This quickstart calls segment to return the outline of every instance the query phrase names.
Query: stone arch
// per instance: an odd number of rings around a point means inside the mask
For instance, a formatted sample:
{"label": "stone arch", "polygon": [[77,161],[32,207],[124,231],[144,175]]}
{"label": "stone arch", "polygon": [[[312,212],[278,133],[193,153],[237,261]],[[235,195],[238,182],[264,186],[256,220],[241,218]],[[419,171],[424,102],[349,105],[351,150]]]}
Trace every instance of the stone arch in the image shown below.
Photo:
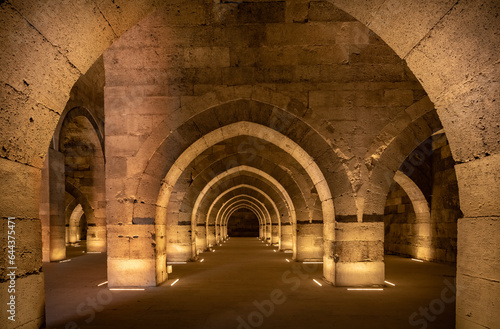
{"label": "stone arch", "polygon": [[[133,183],[138,185],[131,188],[135,195],[140,195],[145,204],[154,204],[157,200],[156,186],[159,190],[159,173],[168,172],[184,151],[198,151],[207,147],[202,143],[197,145],[198,150],[193,147],[194,142],[204,136],[213,136],[211,138],[221,135],[220,126],[230,126],[239,122],[248,122],[253,119],[255,124],[266,125],[279,134],[284,135],[291,131],[303,132],[312,141],[308,144],[314,154],[309,154],[309,160],[313,157],[316,162],[321,161],[319,168],[323,165],[328,169],[321,175],[327,175],[326,184],[330,186],[330,191],[334,191],[333,201],[339,208],[339,215],[356,213],[356,201],[352,198],[353,192],[349,177],[349,170],[340,160],[339,150],[328,144],[320,134],[294,114],[287,112],[287,107],[293,107],[295,103],[285,96],[275,93],[268,89],[253,85],[251,94],[243,90],[238,95],[233,88],[222,89],[215,92],[205,94],[198,99],[186,105],[173,113],[182,117],[170,117],[156,126],[153,132],[142,145],[135,157],[140,164],[138,168],[143,165],[146,169],[138,174],[141,178]],[[299,145],[300,138],[304,137],[300,133],[294,132],[291,141]],[[217,117],[219,122],[213,127],[206,124],[212,117]],[[186,122],[181,126],[170,126],[170,122]],[[185,133],[187,131],[200,129],[194,133]],[[179,135],[178,130],[182,130],[186,136]],[[257,110],[265,115],[252,113]],[[320,147],[328,152],[321,153]],[[182,139],[190,142],[181,142]],[[290,153],[293,157],[298,155]],[[142,205],[136,204],[134,208]],[[203,127],[194,129],[195,126]],[[155,185],[155,190],[150,188]]]}
{"label": "stone arch", "polygon": [[242,166],[234,167],[220,174],[211,180],[204,188],[199,194],[198,198],[196,200],[192,215],[192,222],[196,222],[196,216],[198,212],[198,208],[201,201],[207,193],[209,189],[220,181],[221,181],[226,177],[244,172],[249,172],[254,173],[262,177],[268,181],[276,187],[281,193],[286,200],[286,204],[290,207],[290,211],[294,213],[295,209],[292,201],[288,193],[278,181],[271,176],[265,172],[256,168],[244,165],[240,165]]}
{"label": "stone arch", "polygon": [[[330,0],[334,4],[368,26],[390,45],[409,65],[436,103],[451,143],[451,149],[459,165],[457,171],[460,184],[463,209],[468,220],[464,220],[463,233],[475,227],[479,231],[495,222],[481,219],[476,222],[474,218],[498,217],[498,204],[493,197],[479,193],[479,186],[489,191],[498,191],[498,146],[495,126],[499,121],[493,101],[499,92],[495,81],[498,39],[483,32],[496,30],[498,7],[497,1],[471,2],[422,2],[404,3],[386,2],[381,5],[377,2]],[[33,135],[27,143],[34,146],[18,155],[9,155],[2,163],[8,185],[14,190],[24,191],[14,197],[5,195],[1,200],[5,205],[2,215],[23,218],[36,218],[38,209],[31,204],[36,203],[38,189],[12,173],[22,173],[23,177],[36,177],[40,163],[33,154],[45,154],[59,111],[63,108],[72,85],[76,80],[115,39],[157,7],[154,0],[124,3],[119,10],[112,6],[103,6],[101,11],[95,4],[83,4],[75,7],[73,3],[54,4],[46,8],[42,3],[34,3],[29,7],[16,8],[9,4],[3,6],[5,22],[5,34],[9,36],[19,30],[43,51],[29,51],[15,56],[17,48],[24,49],[20,41],[13,38],[2,57],[5,61],[4,85],[16,111],[29,111],[34,104],[39,108],[40,127],[49,126],[38,135],[43,142],[38,143]],[[465,326],[472,321],[490,326],[491,320],[480,315],[468,320],[463,310],[456,321]],[[475,284],[472,278],[477,274],[483,279],[483,274],[466,269],[467,278],[463,274],[461,286]],[[43,15],[34,15],[45,10],[52,11],[52,19],[48,25]],[[12,121],[11,127],[25,127],[24,123]],[[70,30],[52,28],[52,26],[73,26]],[[32,318],[39,323],[41,316],[37,315]],[[493,83],[493,88],[483,88],[488,83]],[[22,85],[25,75],[27,82],[28,86]],[[67,12],[79,12],[68,17]],[[487,205],[478,209],[477,204]],[[470,238],[474,241],[481,238]]]}
{"label": "stone arch", "polygon": [[[241,135],[247,135],[263,139],[273,143],[287,152],[299,162],[311,178],[320,198],[322,205],[324,229],[324,246],[325,250],[324,263],[324,272],[326,279],[335,282],[334,276],[333,243],[335,239],[335,218],[333,202],[328,184],[321,171],[312,158],[296,143],[271,128],[250,122],[245,121],[241,121],[217,129],[207,134],[189,146],[173,163],[163,181],[156,203],[156,220],[155,224],[157,240],[163,239],[165,230],[162,226],[166,216],[164,204],[169,200],[171,191],[177,180],[188,165],[206,148],[226,139]],[[159,254],[156,264],[162,268],[157,269],[157,273],[166,273],[163,263],[164,259]],[[157,242],[157,246],[161,246],[165,244]],[[145,190],[139,186],[138,191]]]}
{"label": "stone arch", "polygon": [[84,214],[84,212],[81,204],[78,204],[73,210],[70,216],[68,228],[67,233],[69,237],[68,236],[68,241],[70,244],[75,243],[80,240],[80,219]]}
{"label": "stone arch", "polygon": [[[215,198],[213,202],[211,203],[206,215],[207,221],[207,231],[210,220],[210,216],[213,208],[216,203],[220,200],[227,194],[233,191],[244,188],[255,191],[259,194],[263,196],[265,200],[266,200],[272,205],[274,212],[276,216],[276,221],[278,225],[280,222],[280,212],[276,206],[275,201],[266,193],[258,188],[251,185],[245,184],[240,184],[229,188]],[[273,241],[273,235],[271,235],[270,240],[271,244]],[[273,222],[271,220],[270,224]]]}
{"label": "stone arch", "polygon": [[430,220],[430,211],[428,203],[424,195],[418,186],[406,175],[402,172],[398,170],[394,177],[394,181],[400,185],[404,190],[410,199],[412,203],[417,219],[421,219],[422,221],[427,222]]}
{"label": "stone arch", "polygon": [[[221,230],[221,236],[224,240],[227,235],[227,221],[231,215],[233,213],[237,210],[243,208],[254,209],[254,212],[258,218],[256,211],[258,206],[250,200],[245,199],[238,195],[238,200],[228,200],[225,204],[229,204],[225,209],[224,214],[218,215],[216,221],[220,222]],[[270,228],[270,216],[268,210],[261,204],[265,211],[266,209],[268,221],[265,221],[265,214],[260,215],[263,219],[259,219],[260,227],[259,233],[259,237],[267,240],[267,235],[268,231],[267,228]],[[254,198],[248,195],[241,195],[244,197]],[[255,200],[257,202],[261,201]],[[271,233],[269,230],[269,234]]]}
{"label": "stone arch", "polygon": [[226,214],[227,218],[224,219],[220,222],[224,223],[221,226],[223,239],[227,239],[229,237],[228,232],[228,222],[232,215],[236,212],[242,209],[246,209],[252,212],[257,218],[259,222],[259,239],[263,239],[263,233],[265,225],[262,225],[262,221],[257,215],[255,211],[256,210],[252,210],[252,206],[249,204],[244,203],[237,206],[232,207],[230,211]]}
{"label": "stone arch", "polygon": [[[417,230],[416,235],[425,237],[429,237],[431,229],[431,215],[429,205],[423,193],[414,181],[402,172],[398,170],[394,177],[394,181],[403,189],[410,199],[416,216],[416,224]],[[417,258],[426,260],[431,259],[431,255],[430,251],[431,247],[431,240],[424,240],[418,248],[416,256]]]}
{"label": "stone arch", "polygon": [[[93,128],[98,138],[101,148],[102,153],[105,154],[104,136],[96,120],[92,114],[84,107],[80,106],[70,109],[66,109],[61,115],[54,133],[53,146],[56,151],[59,151],[59,142],[61,138],[62,128],[63,124],[67,121],[71,121],[78,117],[84,117],[89,121]],[[105,163],[105,157],[103,157],[104,161]]]}
{"label": "stone arch", "polygon": [[[365,217],[373,216],[376,220],[383,214],[386,197],[393,180],[394,174],[410,153],[417,147],[426,147],[422,143],[434,133],[443,128],[435,111],[430,111],[409,124],[398,134],[391,138],[389,143],[383,149],[380,155],[372,156],[366,160],[369,179],[360,193],[364,198],[364,207],[363,211]],[[433,152],[428,150],[424,149],[424,152]]]}

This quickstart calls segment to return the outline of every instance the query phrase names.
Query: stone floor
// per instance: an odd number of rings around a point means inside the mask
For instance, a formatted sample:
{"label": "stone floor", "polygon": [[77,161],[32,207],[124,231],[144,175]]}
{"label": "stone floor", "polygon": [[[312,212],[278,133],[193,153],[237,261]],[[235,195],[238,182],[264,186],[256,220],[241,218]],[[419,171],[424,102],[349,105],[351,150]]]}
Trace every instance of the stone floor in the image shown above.
{"label": "stone floor", "polygon": [[[292,255],[273,251],[273,247],[267,246],[254,238],[233,238],[221,246],[215,248],[215,252],[200,254],[204,261],[173,266],[173,272],[167,282],[158,287],[147,288],[143,291],[108,291],[106,284],[98,287],[99,283],[106,281],[106,258],[104,254],[86,254],[64,263],[45,263],[47,328],[183,328],[271,328],[275,329],[306,328],[437,328],[441,329],[454,328],[455,301],[454,297],[455,267],[427,262],[422,263],[395,256],[386,256],[386,279],[397,286],[386,286],[382,291],[351,291],[344,287],[335,287],[327,285],[321,280],[322,266],[285,261]],[[73,250],[70,255],[82,254],[81,250]],[[180,279],[175,285],[171,285],[176,279]],[[319,286],[313,279],[323,284]]]}

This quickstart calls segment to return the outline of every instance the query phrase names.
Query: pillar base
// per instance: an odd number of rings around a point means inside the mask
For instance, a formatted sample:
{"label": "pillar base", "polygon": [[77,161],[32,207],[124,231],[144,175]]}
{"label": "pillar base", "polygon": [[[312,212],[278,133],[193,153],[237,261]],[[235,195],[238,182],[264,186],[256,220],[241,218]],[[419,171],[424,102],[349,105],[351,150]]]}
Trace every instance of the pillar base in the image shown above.
{"label": "pillar base", "polygon": [[156,263],[155,259],[108,259],[107,265],[108,267],[108,287],[112,288],[115,287],[147,287],[156,286],[156,271],[155,267]]}
{"label": "pillar base", "polygon": [[385,278],[385,266],[384,262],[339,262],[335,264],[335,286],[364,286],[383,285]]}

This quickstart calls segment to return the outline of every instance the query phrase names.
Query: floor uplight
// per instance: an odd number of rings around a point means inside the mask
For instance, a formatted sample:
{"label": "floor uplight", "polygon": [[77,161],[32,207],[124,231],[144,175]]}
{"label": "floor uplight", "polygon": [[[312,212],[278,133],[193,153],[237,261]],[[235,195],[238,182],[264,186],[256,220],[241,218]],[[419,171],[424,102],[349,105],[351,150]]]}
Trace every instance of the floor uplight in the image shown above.
{"label": "floor uplight", "polygon": [[59,263],[71,262],[70,261],[72,260],[70,259],[67,259],[59,261]]}
{"label": "floor uplight", "polygon": [[285,260],[288,262],[290,262],[290,260],[288,259]]}
{"label": "floor uplight", "polygon": [[384,281],[385,283],[391,285],[391,286],[395,286],[395,284],[388,281]]}
{"label": "floor uplight", "polygon": [[349,288],[346,290],[359,291],[383,291],[383,288]]}
{"label": "floor uplight", "polygon": [[109,281],[104,281],[106,282],[103,282],[97,285],[97,286],[101,286],[107,284],[108,282]]}
{"label": "floor uplight", "polygon": [[142,291],[146,289],[142,288],[111,288],[108,290],[113,291]]}
{"label": "floor uplight", "polygon": [[410,260],[418,262],[423,262],[423,260],[413,258]]}
{"label": "floor uplight", "polygon": [[313,279],[314,282],[320,286],[321,286],[323,285],[316,280],[317,279]]}
{"label": "floor uplight", "polygon": [[176,284],[179,280],[180,279],[176,279],[171,285],[172,286]]}

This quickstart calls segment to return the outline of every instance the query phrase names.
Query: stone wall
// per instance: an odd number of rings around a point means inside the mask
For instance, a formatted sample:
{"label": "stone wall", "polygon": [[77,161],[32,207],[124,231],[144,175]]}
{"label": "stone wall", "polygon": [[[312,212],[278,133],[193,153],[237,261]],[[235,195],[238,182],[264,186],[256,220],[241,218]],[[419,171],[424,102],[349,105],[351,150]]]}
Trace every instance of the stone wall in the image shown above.
{"label": "stone wall", "polygon": [[456,262],[457,252],[457,220],[462,216],[459,204],[457,181],[448,142],[444,134],[438,134],[433,136],[410,155],[401,168],[418,187],[429,205],[429,215],[423,218],[415,213],[414,206],[406,191],[396,182],[391,186],[391,190],[388,196],[385,209],[385,253],[408,256],[432,261],[452,263]]}
{"label": "stone wall", "polygon": [[[178,157],[186,150],[191,154],[199,151],[193,145],[208,134],[236,122],[248,121],[271,128],[279,137],[259,131],[247,141],[266,140],[275,144],[288,139],[301,147],[292,152],[296,161],[300,161],[315,186],[309,190],[319,194],[323,220],[349,222],[349,230],[357,231],[357,220],[381,221],[386,186],[369,189],[370,171],[376,167],[383,171],[371,177],[386,179],[401,163],[393,163],[392,158],[405,158],[407,149],[398,147],[382,160],[379,152],[368,167],[373,151],[383,152],[398,133],[413,133],[419,141],[432,134],[438,120],[435,113],[427,115],[432,109],[423,89],[402,60],[377,36],[365,26],[327,2],[305,1],[254,1],[233,3],[198,1],[186,4],[165,5],[131,29],[112,45],[104,55],[106,78],[105,95],[108,223],[117,247],[109,256],[112,263],[128,263],[136,269],[136,259],[130,259],[129,242],[118,238],[137,231],[135,244],[140,251],[132,256],[153,263],[152,257],[164,257],[151,249],[152,236],[162,237],[165,232],[168,258],[174,257],[172,252],[185,254],[193,250],[193,223],[188,206],[184,208],[183,199],[189,195],[192,167],[184,163],[177,181],[165,182],[165,177]],[[339,263],[346,268],[358,268],[355,262],[363,262],[364,273],[379,271],[382,266],[380,233],[364,236],[374,241],[352,240],[353,234],[345,234],[346,239],[333,243],[335,232],[332,224],[322,231],[320,222],[314,224],[314,210],[306,208],[305,193],[297,190],[298,195],[290,195],[291,200],[303,200],[291,211],[278,211],[286,218],[299,214],[308,227],[284,226],[293,240],[299,231],[305,238],[296,241],[314,244],[314,250],[294,247],[296,252],[311,253],[305,257],[319,258],[324,249],[319,242],[322,234],[329,234],[327,249],[332,269],[334,250],[341,251]],[[362,254],[350,254],[346,251],[357,246],[376,256],[366,261]],[[168,190],[169,199],[158,205],[160,186]],[[165,228],[160,224],[162,208],[166,207]],[[279,232],[275,224],[270,238],[278,239]],[[205,239],[217,239],[216,227]],[[284,207],[283,197],[276,199],[277,208]],[[148,282],[152,278],[145,274],[135,276]],[[315,171],[311,174],[309,157],[313,158]],[[378,230],[381,226],[373,225],[369,229]],[[418,121],[418,130],[412,127]],[[283,175],[289,175],[285,167]]]}

